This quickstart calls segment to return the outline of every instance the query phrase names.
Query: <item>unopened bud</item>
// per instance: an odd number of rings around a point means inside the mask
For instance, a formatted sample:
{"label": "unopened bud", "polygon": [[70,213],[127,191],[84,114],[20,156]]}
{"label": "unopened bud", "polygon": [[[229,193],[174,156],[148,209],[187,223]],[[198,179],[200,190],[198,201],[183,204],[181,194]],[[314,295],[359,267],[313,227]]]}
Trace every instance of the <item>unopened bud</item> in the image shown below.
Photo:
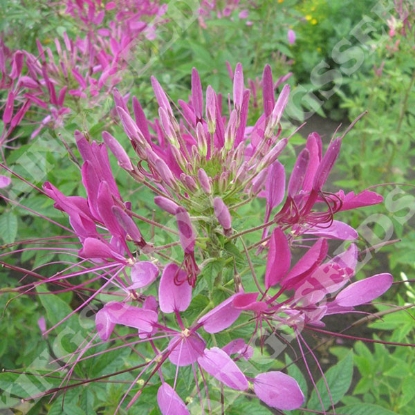
{"label": "unopened bud", "polygon": [[225,234],[229,234],[232,226],[231,225],[231,216],[228,208],[221,198],[219,197],[215,197],[213,203],[215,216],[222,227],[224,228]]}
{"label": "unopened bud", "polygon": [[200,168],[198,171],[198,177],[199,183],[205,192],[207,194],[211,194],[212,188],[211,190],[211,185],[210,180],[207,174],[204,169]]}
{"label": "unopened bud", "polygon": [[179,207],[175,202],[162,196],[156,196],[154,199],[155,204],[165,211],[173,215],[175,215],[177,210]]}

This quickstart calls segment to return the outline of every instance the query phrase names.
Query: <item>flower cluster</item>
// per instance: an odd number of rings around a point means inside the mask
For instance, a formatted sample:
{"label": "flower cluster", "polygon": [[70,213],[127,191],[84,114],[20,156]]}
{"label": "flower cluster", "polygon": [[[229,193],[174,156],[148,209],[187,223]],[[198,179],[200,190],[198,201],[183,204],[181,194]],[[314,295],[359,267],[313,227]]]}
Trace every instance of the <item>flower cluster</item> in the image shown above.
{"label": "flower cluster", "polygon": [[[210,407],[211,397],[206,376],[210,375],[224,386],[239,391],[252,391],[265,405],[282,410],[293,410],[303,405],[304,397],[296,380],[280,371],[253,373],[256,369],[245,365],[253,356],[256,338],[262,338],[267,329],[282,336],[290,334],[299,339],[305,326],[324,326],[323,318],[328,315],[353,312],[355,307],[369,302],[384,293],[392,285],[392,275],[383,273],[353,283],[359,252],[353,241],[359,236],[352,227],[333,218],[337,212],[381,203],[382,197],[366,189],[363,193],[325,192],[323,187],[338,156],[343,137],[334,138],[324,153],[322,141],[317,133],[311,133],[289,176],[279,158],[290,139],[282,135],[281,119],[289,98],[289,86],[285,84],[276,100],[271,68],[266,66],[262,76],[263,112],[253,127],[247,126],[250,92],[245,86],[242,66],[238,63],[233,74],[233,94],[228,101],[229,115],[225,113],[222,96],[208,86],[204,95],[198,71],[193,70],[190,102],[178,101],[182,118],[178,119],[165,91],[155,78],[151,80],[159,108],[158,119],[149,122],[137,98],[132,99],[133,117],[125,101],[116,90],[114,96],[117,113],[134,152],[127,151],[110,132],[103,132],[104,143],[99,144],[79,131],[74,135],[82,158],[82,180],[87,197],[66,196],[50,183],[44,185],[44,192],[55,201],[55,207],[68,215],[72,227],[82,246],[78,253],[82,263],[81,271],[68,271],[66,278],[92,273],[106,282],[88,301],[92,301],[109,283],[118,287],[123,298],[106,302],[96,315],[97,334],[103,342],[118,341],[113,333],[117,325],[139,330],[134,345],[148,345],[154,356],[147,358],[137,379],[142,380],[142,386],[129,405],[136,401],[150,380],[159,384],[157,399],[162,414],[189,414],[192,407],[176,391],[179,369],[189,366],[193,369],[194,389],[203,411]],[[154,203],[170,218],[169,227],[135,213],[132,203],[123,199],[111,170],[107,150],[111,151],[118,164],[138,183],[154,191]],[[180,246],[180,252],[172,256],[167,247],[151,243],[140,229],[137,219],[157,226],[159,232],[168,232],[176,239],[170,246]],[[246,228],[243,221],[236,220],[240,207],[262,198],[265,206],[263,223],[253,228]],[[196,317],[187,313],[196,295],[203,292],[209,302]],[[265,264],[265,274],[258,279],[252,259],[254,255]],[[232,335],[237,324],[248,327],[250,335],[245,339]],[[328,240],[347,242],[330,258]],[[216,333],[228,333],[232,340],[226,344],[217,344]],[[218,261],[226,271],[205,272],[212,261]],[[235,254],[245,259],[242,273],[238,271]],[[246,247],[245,235],[256,235],[256,243]],[[292,250],[304,250],[299,259],[293,259]],[[226,298],[213,295],[215,290],[222,290]],[[172,380],[169,365],[176,367]],[[62,277],[61,273],[49,280],[59,281]]]}
{"label": "flower cluster", "polygon": [[[218,18],[226,18],[230,17],[233,12],[240,9],[240,0],[231,0],[224,2],[226,4],[222,4],[216,0],[202,0],[200,3],[200,7],[198,12],[199,18],[198,16],[199,24],[202,28],[207,28],[206,24],[205,19],[213,14]],[[248,9],[244,9],[239,11],[238,16],[239,19],[247,19],[249,15]],[[248,21],[245,23],[248,25],[252,25],[252,22]]]}
{"label": "flower cluster", "polygon": [[71,113],[78,113],[82,108],[82,103],[87,101],[89,109],[101,103],[108,97],[115,85],[121,82],[123,72],[128,66],[129,55],[143,38],[154,39],[156,27],[165,21],[161,18],[167,10],[166,5],[161,5],[156,1],[138,2],[134,1],[110,2],[104,5],[100,0],[96,1],[66,1],[66,12],[75,18],[85,33],[72,40],[65,32],[62,39],[56,38],[54,42],[56,54],[49,47],[45,48],[38,40],[38,54],[35,55],[25,50],[10,51],[4,44],[0,44],[0,67],[1,75],[0,88],[8,92],[3,114],[4,129],[0,138],[1,145],[11,140],[14,129],[19,125],[32,105],[43,112],[43,119],[33,121],[39,125],[31,135],[32,139],[46,126],[61,127],[66,116]]}

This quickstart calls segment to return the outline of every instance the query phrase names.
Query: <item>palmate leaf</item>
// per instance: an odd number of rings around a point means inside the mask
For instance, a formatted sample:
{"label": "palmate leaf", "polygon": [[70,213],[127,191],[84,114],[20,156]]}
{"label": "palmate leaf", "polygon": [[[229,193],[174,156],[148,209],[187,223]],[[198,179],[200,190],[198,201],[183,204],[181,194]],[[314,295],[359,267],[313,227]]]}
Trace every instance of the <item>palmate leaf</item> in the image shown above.
{"label": "palmate leaf", "polygon": [[[323,378],[318,381],[315,389],[312,393],[307,408],[315,410],[328,410],[332,404],[334,405],[339,402],[349,389],[351,384],[353,372],[353,361],[352,354],[351,352],[346,355],[346,357],[340,361],[334,366],[329,369],[325,374],[326,384]],[[319,399],[319,394],[323,405],[323,408]]]}

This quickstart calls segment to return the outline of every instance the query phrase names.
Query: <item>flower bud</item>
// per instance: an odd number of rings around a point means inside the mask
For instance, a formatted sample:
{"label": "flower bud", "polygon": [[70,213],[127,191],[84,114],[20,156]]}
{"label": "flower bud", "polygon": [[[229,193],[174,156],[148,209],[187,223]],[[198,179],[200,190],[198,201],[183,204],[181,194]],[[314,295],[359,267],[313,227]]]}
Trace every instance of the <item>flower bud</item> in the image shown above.
{"label": "flower bud", "polygon": [[231,224],[231,216],[228,208],[221,198],[219,197],[215,197],[213,202],[214,210],[215,215],[218,220],[218,221],[225,231],[225,234],[228,234],[231,230],[232,225]]}

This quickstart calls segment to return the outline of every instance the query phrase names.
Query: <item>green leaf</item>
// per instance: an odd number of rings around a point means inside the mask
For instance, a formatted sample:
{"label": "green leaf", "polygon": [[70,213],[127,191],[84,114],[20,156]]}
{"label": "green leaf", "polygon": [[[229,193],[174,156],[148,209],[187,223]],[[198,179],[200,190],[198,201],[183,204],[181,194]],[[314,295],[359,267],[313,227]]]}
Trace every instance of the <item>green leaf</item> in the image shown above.
{"label": "green leaf", "polygon": [[[309,409],[320,410],[327,410],[333,404],[338,403],[348,390],[351,384],[353,372],[353,362],[352,353],[350,352],[346,357],[328,370],[325,375],[325,382],[323,377],[317,383],[316,388],[312,393],[308,406]],[[319,393],[324,408],[322,409],[318,394]]]}
{"label": "green leaf", "polygon": [[0,374],[0,388],[6,393],[2,396],[12,395],[21,398],[29,398],[34,396],[38,396],[47,390],[59,385],[61,379],[57,378],[47,378],[42,375],[44,374],[27,374],[4,372]]}
{"label": "green leaf", "polygon": [[[48,322],[54,325],[62,321],[66,317],[73,311],[69,305],[57,295],[55,295],[51,292],[47,292],[47,290],[43,284],[42,286],[37,288],[37,291],[42,294],[38,296],[42,304],[46,311],[47,317]],[[79,326],[75,316],[71,316],[68,320],[74,328],[78,328]],[[62,325],[65,326],[65,324]]]}
{"label": "green leaf", "polygon": [[292,361],[288,355],[286,357],[288,375],[292,376],[298,383],[305,397],[306,396],[308,395],[308,391],[307,382],[302,372],[298,367],[297,365],[293,364],[292,365]]}
{"label": "green leaf", "polygon": [[397,413],[373,404],[367,404],[363,403],[359,404],[348,405],[337,409],[338,413],[344,415],[399,415]]}
{"label": "green leaf", "polygon": [[229,409],[225,411],[227,413],[225,414],[234,415],[246,414],[253,415],[261,415],[272,414],[271,409],[261,403],[258,399],[250,400],[246,399],[246,397],[238,397],[233,403]]}
{"label": "green leaf", "polygon": [[15,240],[17,235],[18,223],[16,215],[10,211],[1,214],[0,219],[0,235],[6,244],[13,243]]}

